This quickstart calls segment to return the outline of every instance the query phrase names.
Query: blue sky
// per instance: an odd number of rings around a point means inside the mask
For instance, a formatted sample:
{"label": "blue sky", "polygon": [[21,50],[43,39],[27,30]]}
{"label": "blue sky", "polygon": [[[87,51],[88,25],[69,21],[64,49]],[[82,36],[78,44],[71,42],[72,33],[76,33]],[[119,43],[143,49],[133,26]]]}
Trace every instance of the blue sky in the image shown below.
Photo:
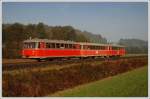
{"label": "blue sky", "polygon": [[87,3],[89,2],[79,3],[64,3],[58,2],[60,3],[45,2],[41,3],[35,2],[31,3],[31,2],[26,3],[24,2],[20,3],[14,2],[4,2],[2,6],[2,17],[3,23],[10,23],[19,22],[23,24],[34,23],[42,22],[48,25],[52,26],[61,25],[61,26],[70,25],[77,29],[84,30],[91,32],[95,34],[100,34],[104,37],[108,39],[110,41],[117,41],[121,38],[137,38],[145,40],[148,40],[148,5],[146,2],[142,2],[116,3],[108,2],[110,3],[99,2]]}

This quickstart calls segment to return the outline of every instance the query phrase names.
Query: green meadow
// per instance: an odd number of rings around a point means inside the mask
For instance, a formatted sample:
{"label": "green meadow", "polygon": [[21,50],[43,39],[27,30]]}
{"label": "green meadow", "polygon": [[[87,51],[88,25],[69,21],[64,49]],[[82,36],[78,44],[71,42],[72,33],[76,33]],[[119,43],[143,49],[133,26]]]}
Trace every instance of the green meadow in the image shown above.
{"label": "green meadow", "polygon": [[50,96],[73,97],[91,97],[89,96],[96,97],[147,97],[148,95],[148,68],[149,67],[145,66],[140,68],[121,74],[120,74],[116,76],[106,78],[102,80],[96,81],[91,83],[78,86],[71,89],[69,89],[55,93],[51,95],[48,96]]}

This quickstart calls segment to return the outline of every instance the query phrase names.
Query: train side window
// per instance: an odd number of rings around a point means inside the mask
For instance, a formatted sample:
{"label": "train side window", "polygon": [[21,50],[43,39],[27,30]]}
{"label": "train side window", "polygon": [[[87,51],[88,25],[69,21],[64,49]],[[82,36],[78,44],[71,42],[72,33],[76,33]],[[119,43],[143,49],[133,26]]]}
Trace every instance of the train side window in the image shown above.
{"label": "train side window", "polygon": [[31,43],[28,43],[28,48],[31,48]]}
{"label": "train side window", "polygon": [[68,48],[68,44],[65,44],[65,48],[67,49]]}
{"label": "train side window", "polygon": [[85,49],[88,49],[89,47],[89,45],[85,45]]}
{"label": "train side window", "polygon": [[69,48],[72,49],[72,44],[69,44]]}
{"label": "train side window", "polygon": [[93,47],[96,49],[94,50],[97,50],[97,46]]}
{"label": "train side window", "polygon": [[56,43],[56,48],[60,48],[60,44],[58,43]]}
{"label": "train side window", "polygon": [[103,50],[105,49],[105,46],[100,46],[100,49]]}
{"label": "train side window", "polygon": [[91,46],[92,51],[94,48],[94,46]]}
{"label": "train side window", "polygon": [[109,50],[111,50],[111,46],[109,46]]}
{"label": "train side window", "polygon": [[73,45],[73,49],[76,49],[76,47],[74,43]]}
{"label": "train side window", "polygon": [[105,48],[107,47],[103,46],[103,50],[105,50]]}
{"label": "train side window", "polygon": [[102,46],[100,46],[100,50],[102,50]]}
{"label": "train side window", "polygon": [[93,46],[93,50],[95,50],[95,46]]}
{"label": "train side window", "polygon": [[29,42],[31,43],[27,43],[27,48],[35,48],[35,42]]}
{"label": "train side window", "polygon": [[32,43],[32,48],[35,48],[35,42]]}
{"label": "train side window", "polygon": [[38,48],[40,48],[40,42],[38,42]]}
{"label": "train side window", "polygon": [[112,50],[119,50],[119,48],[117,47],[112,47]]}
{"label": "train side window", "polygon": [[83,49],[85,49],[84,45],[82,45],[83,47]]}
{"label": "train side window", "polygon": [[96,46],[96,50],[98,50],[98,46]]}
{"label": "train side window", "polygon": [[50,43],[46,43],[46,48],[50,48]]}
{"label": "train side window", "polygon": [[94,50],[96,50],[96,46],[94,46]]}
{"label": "train side window", "polygon": [[48,47],[51,48],[51,43],[48,43]]}
{"label": "train side window", "polygon": [[89,46],[85,45],[85,49],[89,48],[87,47]]}
{"label": "train side window", "polygon": [[93,50],[95,50],[95,46],[93,46]]}
{"label": "train side window", "polygon": [[29,43],[26,43],[26,46],[24,47],[29,48]]}
{"label": "train side window", "polygon": [[55,48],[55,43],[51,43],[51,48]]}
{"label": "train side window", "polygon": [[91,49],[91,46],[89,44],[89,49]]}
{"label": "train side window", "polygon": [[96,45],[95,48],[96,51],[98,49]]}
{"label": "train side window", "polygon": [[89,46],[88,44],[87,49],[90,49],[90,45]]}
{"label": "train side window", "polygon": [[33,43],[30,43],[30,48],[33,48]]}
{"label": "train side window", "polygon": [[96,46],[93,46],[94,51],[96,48]]}
{"label": "train side window", "polygon": [[83,47],[84,49],[88,49],[88,45],[84,45]]}
{"label": "train side window", "polygon": [[61,44],[61,47],[64,47],[64,44]]}
{"label": "train side window", "polygon": [[37,43],[35,42],[28,42],[30,43],[25,43],[23,44],[23,48],[37,48]]}
{"label": "train side window", "polygon": [[91,51],[93,48],[93,46],[90,46]]}
{"label": "train side window", "polygon": [[49,47],[52,48],[52,43],[49,43]]}
{"label": "train side window", "polygon": [[30,48],[30,43],[27,43],[27,48]]}
{"label": "train side window", "polygon": [[94,49],[97,50],[97,46],[95,46]]}
{"label": "train side window", "polygon": [[83,49],[85,49],[85,45],[83,45]]}
{"label": "train side window", "polygon": [[60,48],[64,49],[64,44],[62,44],[64,43],[60,44]]}
{"label": "train side window", "polygon": [[94,48],[94,46],[91,46],[92,51]]}
{"label": "train side window", "polygon": [[31,43],[27,43],[27,48],[29,48],[29,44]]}

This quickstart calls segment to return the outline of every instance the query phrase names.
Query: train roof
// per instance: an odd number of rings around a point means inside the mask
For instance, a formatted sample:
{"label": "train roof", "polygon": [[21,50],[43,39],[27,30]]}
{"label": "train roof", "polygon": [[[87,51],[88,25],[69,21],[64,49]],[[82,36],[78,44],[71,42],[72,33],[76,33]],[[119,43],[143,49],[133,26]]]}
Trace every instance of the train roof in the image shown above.
{"label": "train roof", "polygon": [[40,39],[34,38],[36,39],[32,39],[24,40],[24,42],[47,42],[56,43],[60,43],[73,44],[87,45],[103,46],[108,46],[121,47],[126,47],[121,45],[115,44],[102,44],[96,43],[82,42],[78,42],[70,41],[58,40],[54,40],[44,39]]}
{"label": "train roof", "polygon": [[105,44],[93,43],[84,42],[80,42],[81,45],[89,45],[102,46],[107,46],[120,47],[126,47],[121,45],[115,44]]}
{"label": "train roof", "polygon": [[27,39],[29,40],[24,40],[24,42],[46,42],[59,43],[64,43],[73,44],[77,44],[79,42],[69,41],[59,40],[55,40],[43,39]]}

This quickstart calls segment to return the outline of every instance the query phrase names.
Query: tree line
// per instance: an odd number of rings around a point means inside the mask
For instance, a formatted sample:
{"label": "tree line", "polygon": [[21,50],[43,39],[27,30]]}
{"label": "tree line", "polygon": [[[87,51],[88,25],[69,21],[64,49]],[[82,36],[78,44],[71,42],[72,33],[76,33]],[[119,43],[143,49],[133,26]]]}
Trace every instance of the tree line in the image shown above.
{"label": "tree line", "polygon": [[34,24],[30,24],[26,25],[18,23],[13,23],[15,24],[3,24],[2,27],[2,50],[3,58],[20,58],[21,56],[22,42],[22,41],[31,38],[29,37],[36,38],[44,39],[67,40],[79,42],[91,42],[90,39],[83,34],[82,31],[79,31],[75,29],[71,26],[49,26],[42,23]]}
{"label": "tree line", "polygon": [[[21,58],[22,41],[31,38],[29,37],[36,38],[46,39],[59,40],[67,40],[79,42],[83,42],[100,43],[107,44],[107,39],[103,38],[100,34],[93,34],[89,32],[85,31],[81,31],[76,29],[71,26],[49,26],[40,22],[41,23],[35,24],[31,24],[25,25],[20,23],[8,24],[3,24],[2,27],[2,57],[5,58]],[[134,39],[120,39],[120,40],[118,43],[118,44],[126,46],[126,49],[127,53],[135,53],[133,54],[140,53],[148,53],[148,42],[142,40]]]}
{"label": "tree line", "polygon": [[132,53],[135,54],[139,54],[137,53],[144,54],[148,54],[148,41],[141,40],[137,39],[120,39],[119,42],[120,45],[124,45],[127,53],[132,54]]}

